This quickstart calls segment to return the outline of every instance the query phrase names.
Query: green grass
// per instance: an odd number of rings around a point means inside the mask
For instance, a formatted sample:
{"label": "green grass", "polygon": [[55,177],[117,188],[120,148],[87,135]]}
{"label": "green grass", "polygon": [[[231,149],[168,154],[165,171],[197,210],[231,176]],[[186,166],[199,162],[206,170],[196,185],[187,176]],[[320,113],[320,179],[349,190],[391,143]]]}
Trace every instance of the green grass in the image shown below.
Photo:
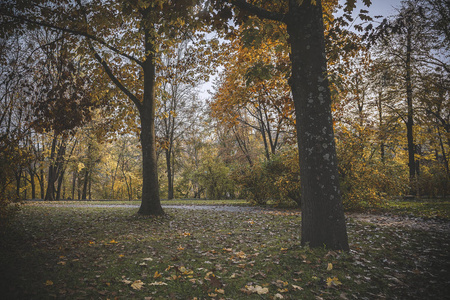
{"label": "green grass", "polygon": [[419,217],[427,219],[437,219],[450,220],[450,198],[434,199],[419,198],[415,200],[393,200],[387,201],[380,209],[374,210],[380,212],[387,212],[392,214],[412,216],[415,217]]}
{"label": "green grass", "polygon": [[[89,207],[85,208],[23,206],[10,226],[0,231],[0,294],[6,299],[192,299],[277,299],[350,299],[443,299],[448,296],[450,261],[449,232],[422,232],[393,227],[378,227],[373,224],[349,220],[348,227],[351,251],[346,253],[300,247],[300,215],[296,212],[239,213],[166,209],[168,216],[155,218],[136,216],[134,208]],[[250,289],[258,287],[265,294],[252,293]],[[139,289],[132,288],[132,283],[140,284],[139,279],[144,285]],[[328,288],[327,280],[337,283]]]}

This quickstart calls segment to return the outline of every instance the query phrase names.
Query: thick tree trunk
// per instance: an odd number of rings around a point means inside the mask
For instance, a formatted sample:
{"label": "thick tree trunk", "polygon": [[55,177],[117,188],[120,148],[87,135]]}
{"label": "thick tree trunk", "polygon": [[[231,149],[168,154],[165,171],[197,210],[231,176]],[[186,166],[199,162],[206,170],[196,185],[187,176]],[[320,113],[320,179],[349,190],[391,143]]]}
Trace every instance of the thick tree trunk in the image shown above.
{"label": "thick tree trunk", "polygon": [[147,56],[143,64],[144,80],[144,94],[142,104],[139,108],[141,123],[141,140],[143,164],[143,177],[142,200],[138,213],[144,215],[160,215],[164,214],[160,201],[159,188],[157,169],[156,145],[155,132],[155,108],[156,104],[155,93],[155,66],[154,57],[155,49],[152,43],[153,38],[149,29],[146,29],[145,36],[145,52]]}
{"label": "thick tree trunk", "polygon": [[317,0],[317,5],[313,5],[310,1],[305,1],[299,6],[297,0],[291,0],[287,29],[290,37],[291,48],[292,75],[290,82],[295,106],[301,180],[302,206],[302,244],[314,247],[326,247],[332,249],[349,250],[345,219],[341,199],[331,109],[331,97],[327,77],[327,65],[324,41],[324,32],[321,2]]}

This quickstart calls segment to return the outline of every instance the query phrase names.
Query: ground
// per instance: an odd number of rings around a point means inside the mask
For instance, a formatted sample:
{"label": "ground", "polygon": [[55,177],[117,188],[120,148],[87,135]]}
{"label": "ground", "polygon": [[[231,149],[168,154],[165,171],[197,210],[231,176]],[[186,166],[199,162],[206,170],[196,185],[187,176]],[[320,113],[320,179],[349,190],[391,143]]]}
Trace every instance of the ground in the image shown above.
{"label": "ground", "polygon": [[300,214],[298,210],[279,210],[247,208],[192,210],[166,207],[167,216],[156,218],[137,216],[135,206],[97,207],[50,207],[42,203],[31,203],[23,206],[9,227],[2,229],[0,249],[1,293],[9,299],[195,299],[449,299],[450,289],[450,222],[440,219],[429,219],[391,214],[373,214],[353,213],[347,215],[347,220],[351,251],[349,253],[300,247]]}

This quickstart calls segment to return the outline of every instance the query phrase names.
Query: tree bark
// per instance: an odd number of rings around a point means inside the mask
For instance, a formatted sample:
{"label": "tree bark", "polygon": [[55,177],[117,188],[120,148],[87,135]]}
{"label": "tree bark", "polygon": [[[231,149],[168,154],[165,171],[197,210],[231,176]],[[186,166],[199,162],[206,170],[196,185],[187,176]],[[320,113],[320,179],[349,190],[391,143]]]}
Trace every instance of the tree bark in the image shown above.
{"label": "tree bark", "polygon": [[149,28],[145,28],[145,52],[147,55],[146,59],[143,63],[144,81],[144,93],[142,105],[138,106],[141,122],[141,140],[143,164],[143,177],[142,200],[138,213],[144,215],[163,215],[164,213],[160,203],[159,186],[157,170],[156,144],[155,131],[155,108],[156,104],[155,91],[155,62],[154,60],[155,48],[152,42],[152,36]]}
{"label": "tree bark", "polygon": [[410,190],[411,194],[415,195],[418,191],[416,189],[416,180],[417,182],[416,174],[415,151],[414,139],[413,132],[413,101],[412,82],[411,75],[412,71],[411,66],[411,54],[412,50],[411,39],[411,29],[408,24],[406,40],[406,59],[405,66],[406,70],[405,81],[406,86],[407,108],[407,119],[406,126],[407,132],[408,154],[408,161],[410,181]]}
{"label": "tree bark", "polygon": [[168,200],[172,200],[174,198],[173,185],[173,179],[172,174],[173,176],[172,168],[173,170],[172,160],[171,145],[168,145],[170,146],[166,149],[165,150],[166,166],[167,170],[168,188]]}
{"label": "tree bark", "polygon": [[83,185],[81,200],[87,200],[87,188],[89,175],[89,171],[87,167],[85,169]]}
{"label": "tree bark", "polygon": [[48,181],[47,188],[44,201],[45,200],[51,200],[49,201],[55,200],[54,198],[55,188],[54,184],[56,180],[56,163],[57,163],[55,158],[57,139],[56,134],[53,138],[52,143],[50,159],[50,164],[48,174]]}
{"label": "tree bark", "polygon": [[302,205],[302,245],[308,245],[312,247],[324,247],[334,249],[349,250],[345,219],[341,198],[331,110],[331,96],[328,84],[327,73],[327,65],[324,40],[324,32],[321,1],[317,1],[317,5],[313,5],[310,1],[303,1],[303,5],[298,5],[296,0],[290,0],[289,17],[287,23],[287,28],[291,44],[292,76],[289,81],[292,91],[295,107],[301,181]]}

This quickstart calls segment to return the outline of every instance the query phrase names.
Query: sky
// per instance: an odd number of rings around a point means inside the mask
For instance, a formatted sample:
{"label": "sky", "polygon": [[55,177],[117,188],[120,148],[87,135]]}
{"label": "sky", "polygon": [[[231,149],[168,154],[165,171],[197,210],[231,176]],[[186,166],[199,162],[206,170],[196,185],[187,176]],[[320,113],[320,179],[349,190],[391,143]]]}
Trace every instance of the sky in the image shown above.
{"label": "sky", "polygon": [[[396,11],[395,11],[394,7],[400,7],[401,0],[371,0],[372,2],[371,6],[369,8],[365,8],[365,7],[362,0],[357,0],[357,9],[361,9],[362,8],[368,10],[370,15],[372,16],[381,15],[385,17],[395,14]],[[341,2],[345,2],[342,0],[338,1]]]}
{"label": "sky", "polygon": [[[402,0],[371,0],[372,4],[368,8],[364,5],[362,0],[357,0],[356,4],[356,8],[352,14],[356,16],[359,12],[361,8],[369,11],[369,15],[373,17],[378,16],[383,16],[383,18],[380,18],[379,21],[380,22],[385,18],[392,15],[396,14],[395,8],[399,8]],[[210,94],[206,91],[211,90],[212,92],[212,81],[215,76],[212,76],[210,82],[208,82],[199,87],[199,94],[200,98],[205,100],[210,98]],[[341,4],[345,3],[345,0],[339,0],[340,5]]]}

